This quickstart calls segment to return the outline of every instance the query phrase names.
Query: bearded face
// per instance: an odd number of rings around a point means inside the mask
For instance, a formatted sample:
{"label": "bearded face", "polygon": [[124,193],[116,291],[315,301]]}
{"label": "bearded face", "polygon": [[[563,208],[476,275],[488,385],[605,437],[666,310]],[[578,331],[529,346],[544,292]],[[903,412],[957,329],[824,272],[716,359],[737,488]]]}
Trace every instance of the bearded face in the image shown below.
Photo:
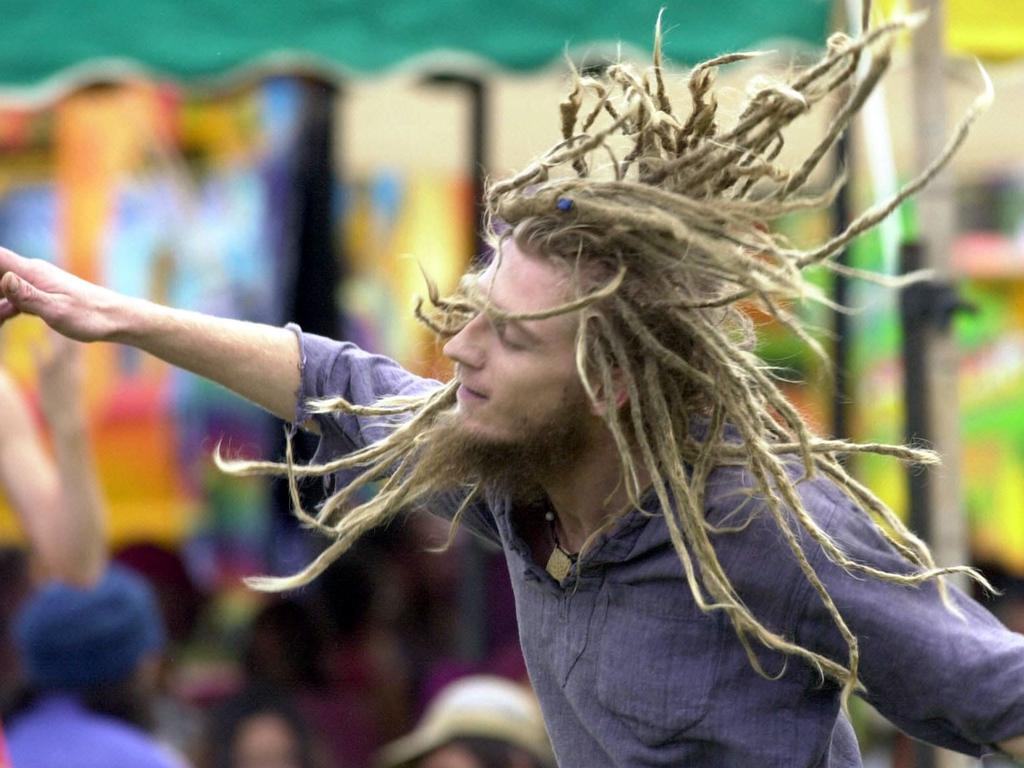
{"label": "bearded face", "polygon": [[[578,317],[570,313],[542,319],[497,321],[484,312],[471,319],[444,347],[445,354],[454,361],[458,385],[456,407],[438,419],[428,434],[420,436],[422,470],[437,474],[423,478],[445,482],[478,482],[503,492],[518,494],[565,469],[583,452],[597,416],[593,413],[579,379],[575,357]],[[512,238],[502,242],[500,255],[479,278],[476,289],[495,308],[513,315],[542,312],[569,300],[569,274],[563,267],[522,250]]]}
{"label": "bearded face", "polygon": [[413,474],[441,490],[461,485],[479,483],[491,491],[519,499],[534,498],[545,479],[562,473],[584,449],[586,444],[584,425],[589,413],[587,403],[581,392],[573,390],[557,403],[556,407],[543,414],[525,414],[512,424],[516,427],[497,438],[477,429],[458,407],[440,415],[437,421],[420,436],[421,453]]}

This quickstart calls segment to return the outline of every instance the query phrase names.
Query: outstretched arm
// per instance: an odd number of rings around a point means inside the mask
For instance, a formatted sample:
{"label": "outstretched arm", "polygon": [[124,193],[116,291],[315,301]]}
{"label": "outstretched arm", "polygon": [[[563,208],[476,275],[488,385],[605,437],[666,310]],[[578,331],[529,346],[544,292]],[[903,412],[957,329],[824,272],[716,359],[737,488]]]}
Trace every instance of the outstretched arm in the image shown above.
{"label": "outstretched arm", "polygon": [[112,341],[132,345],[171,364],[215,381],[287,421],[294,417],[300,378],[300,357],[296,335],[286,329],[180,310],[125,296],[83,280],[41,260],[25,258],[0,247],[0,323],[20,313],[36,315],[61,334],[78,341]]}

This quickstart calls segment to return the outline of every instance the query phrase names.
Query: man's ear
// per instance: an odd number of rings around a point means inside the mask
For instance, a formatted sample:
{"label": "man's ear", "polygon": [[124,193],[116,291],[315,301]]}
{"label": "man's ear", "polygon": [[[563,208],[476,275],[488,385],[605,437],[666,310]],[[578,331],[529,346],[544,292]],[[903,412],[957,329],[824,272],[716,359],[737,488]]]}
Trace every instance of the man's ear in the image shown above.
{"label": "man's ear", "polygon": [[[629,402],[629,392],[625,380],[625,376],[619,368],[615,368],[612,373],[612,383],[615,407],[619,410]],[[590,407],[593,414],[600,417],[604,417],[608,400],[606,387],[600,383],[595,389],[596,400],[590,403]]]}

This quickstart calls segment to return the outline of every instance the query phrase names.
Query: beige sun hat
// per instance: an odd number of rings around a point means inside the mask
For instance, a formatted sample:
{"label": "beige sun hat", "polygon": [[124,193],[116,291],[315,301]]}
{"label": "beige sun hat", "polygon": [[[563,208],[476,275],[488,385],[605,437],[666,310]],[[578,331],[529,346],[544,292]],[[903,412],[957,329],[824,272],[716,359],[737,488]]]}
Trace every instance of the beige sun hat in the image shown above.
{"label": "beige sun hat", "polygon": [[383,747],[376,757],[375,768],[404,768],[415,760],[456,739],[466,737],[481,737],[506,742],[527,752],[545,765],[554,766],[555,762],[538,703],[528,688],[496,676],[478,675],[458,680],[444,688],[431,703],[415,729],[407,735]]}

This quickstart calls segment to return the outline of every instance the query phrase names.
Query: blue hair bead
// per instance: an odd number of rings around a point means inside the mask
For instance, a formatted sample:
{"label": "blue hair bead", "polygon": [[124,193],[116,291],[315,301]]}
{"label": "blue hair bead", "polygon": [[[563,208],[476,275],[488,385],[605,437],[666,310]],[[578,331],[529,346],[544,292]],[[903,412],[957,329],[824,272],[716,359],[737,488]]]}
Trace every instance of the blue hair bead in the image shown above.
{"label": "blue hair bead", "polygon": [[556,206],[559,210],[563,212],[567,212],[571,210],[574,204],[573,200],[568,198],[562,197],[556,201]]}

